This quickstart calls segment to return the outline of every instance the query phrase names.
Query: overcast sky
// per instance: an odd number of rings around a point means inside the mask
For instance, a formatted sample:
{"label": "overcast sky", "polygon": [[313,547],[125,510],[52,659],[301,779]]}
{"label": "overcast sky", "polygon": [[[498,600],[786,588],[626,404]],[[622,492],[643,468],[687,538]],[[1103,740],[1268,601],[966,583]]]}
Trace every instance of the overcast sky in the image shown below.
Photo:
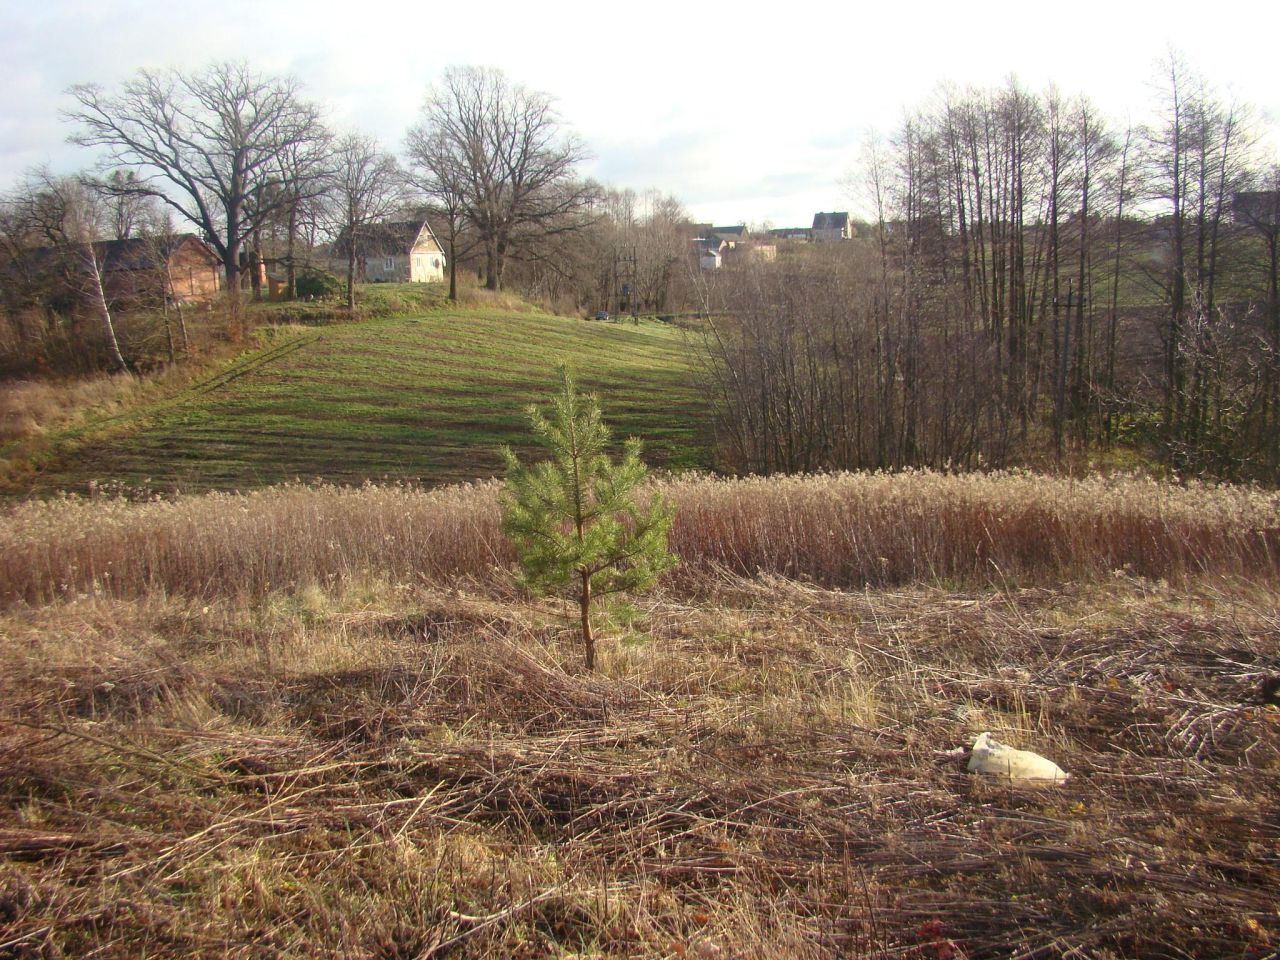
{"label": "overcast sky", "polygon": [[293,73],[324,107],[334,127],[374,133],[395,152],[419,110],[426,87],[449,64],[497,65],[513,79],[557,97],[559,112],[593,152],[589,173],[613,185],[673,192],[699,220],[808,225],[815,211],[857,208],[845,184],[868,130],[892,131],[906,110],[924,103],[943,82],[995,86],[1013,74],[1034,91],[1053,81],[1067,94],[1086,93],[1112,118],[1139,122],[1150,108],[1157,62],[1172,46],[1224,93],[1255,104],[1272,130],[1280,119],[1280,80],[1276,70],[1280,17],[1273,0],[1204,2],[946,3],[881,1],[869,12],[860,4],[784,0],[770,4],[657,0],[629,5],[604,2],[360,3],[287,3],[270,0],[158,3],[154,0],[11,0],[0,17],[0,190],[8,187],[25,168],[47,161],[60,173],[86,166],[88,154],[64,142],[70,128],[57,115],[73,82],[96,82],[112,89],[138,68],[193,67],[218,59],[245,59],[264,72]]}

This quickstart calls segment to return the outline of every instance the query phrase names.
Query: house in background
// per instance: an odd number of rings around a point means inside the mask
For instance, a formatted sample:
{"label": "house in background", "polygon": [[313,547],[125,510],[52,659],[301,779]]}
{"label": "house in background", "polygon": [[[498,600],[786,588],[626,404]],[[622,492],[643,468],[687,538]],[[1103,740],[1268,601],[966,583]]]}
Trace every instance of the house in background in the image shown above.
{"label": "house in background", "polygon": [[135,300],[154,296],[165,281],[169,286],[168,295],[174,300],[184,302],[199,302],[211,300],[223,287],[223,263],[211,248],[193,234],[183,234],[161,239],[141,238],[98,242],[93,245],[101,267],[104,291],[108,299]]}
{"label": "house in background", "polygon": [[776,228],[769,231],[770,237],[775,240],[798,242],[809,242],[813,233],[810,228],[793,228]]}
{"label": "house in background", "polygon": [[725,241],[713,237],[709,238],[700,237],[692,241],[698,256],[699,265],[702,270],[716,270],[722,266],[724,254],[727,246]]}
{"label": "house in background", "polygon": [[[112,305],[129,306],[159,302],[163,299],[186,303],[209,301],[223,288],[223,262],[211,248],[193,234],[182,234],[163,238],[143,237],[94,242],[91,249],[106,300]],[[88,261],[89,245],[71,245],[32,249],[8,265],[6,281],[13,283],[20,297],[24,290],[27,297],[49,301],[79,298],[93,281],[93,264]]]}
{"label": "house in background", "polygon": [[744,223],[740,225],[721,227],[712,227],[707,236],[722,241],[727,250],[734,250],[738,245],[747,243],[750,239],[750,234]]}
{"label": "house in background", "polygon": [[[444,279],[445,257],[443,249],[426,221],[403,221],[378,224],[360,230],[356,245],[356,280],[363,282],[439,282]],[[350,241],[345,230],[335,243],[332,268],[338,275],[345,275]]]}
{"label": "house in background", "polygon": [[811,233],[813,242],[848,240],[853,238],[854,230],[848,212],[820,212],[815,214]]}

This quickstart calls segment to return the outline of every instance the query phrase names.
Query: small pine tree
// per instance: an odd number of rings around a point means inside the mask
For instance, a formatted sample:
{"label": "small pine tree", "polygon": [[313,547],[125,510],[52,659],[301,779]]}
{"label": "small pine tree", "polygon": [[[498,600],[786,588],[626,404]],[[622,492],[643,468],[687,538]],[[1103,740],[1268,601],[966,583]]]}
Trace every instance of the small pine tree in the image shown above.
{"label": "small pine tree", "polygon": [[546,417],[533,405],[527,410],[532,431],[549,450],[552,458],[526,467],[509,448],[503,450],[507,468],[501,503],[503,532],[515,543],[523,585],[536,593],[560,593],[578,601],[587,670],[595,669],[595,646],[591,620],[591,602],[609,594],[650,589],[662,572],[677,562],[666,546],[674,509],[657,493],[642,507],[634,496],[648,474],[640,459],[641,441],[629,438],[621,462],[613,464],[605,451],[610,436],[594,396],[578,396],[569,373],[562,369],[562,388]]}

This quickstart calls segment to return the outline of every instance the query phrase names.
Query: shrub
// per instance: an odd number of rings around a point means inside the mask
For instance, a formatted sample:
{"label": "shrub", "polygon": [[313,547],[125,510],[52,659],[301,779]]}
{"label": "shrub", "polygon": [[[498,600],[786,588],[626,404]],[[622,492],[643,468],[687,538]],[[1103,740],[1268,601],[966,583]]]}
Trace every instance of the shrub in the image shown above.
{"label": "shrub", "polygon": [[344,288],[342,282],[335,276],[327,272],[315,269],[309,269],[301,272],[297,275],[295,283],[297,296],[302,298],[325,299],[337,297],[342,293]]}

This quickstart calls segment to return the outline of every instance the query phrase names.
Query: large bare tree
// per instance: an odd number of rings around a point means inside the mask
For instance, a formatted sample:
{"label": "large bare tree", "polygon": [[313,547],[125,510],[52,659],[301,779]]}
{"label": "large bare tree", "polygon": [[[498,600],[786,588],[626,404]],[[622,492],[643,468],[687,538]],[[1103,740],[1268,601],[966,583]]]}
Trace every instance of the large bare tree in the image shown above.
{"label": "large bare tree", "polygon": [[442,130],[419,125],[409,132],[406,147],[411,165],[411,182],[426,198],[439,227],[438,236],[446,243],[449,274],[449,300],[457,302],[457,262],[475,247],[477,240],[467,217],[468,206],[466,201],[468,178],[467,172],[447,134]]}
{"label": "large bare tree", "polygon": [[293,79],[260,75],[243,63],[215,63],[198,72],[141,70],[114,95],[93,84],[76,85],[69,92],[78,105],[64,115],[79,126],[72,140],[85,146],[106,147],[105,165],[137,171],[137,183],[130,189],[159,198],[197,227],[222,259],[229,289],[237,289],[241,250],[246,238],[297,198],[287,179],[288,171],[297,167],[297,153],[321,153],[327,136],[316,107],[300,96],[298,85]]}
{"label": "large bare tree", "polygon": [[590,218],[586,215],[595,190],[576,176],[576,166],[586,153],[577,138],[563,129],[550,97],[509,81],[501,71],[491,68],[457,67],[448,69],[438,84],[429,91],[420,122],[409,132],[409,152],[429,195],[438,197],[451,190],[457,190],[461,207],[485,251],[487,288],[500,289],[506,259],[541,238],[580,229]]}
{"label": "large bare tree", "polygon": [[354,285],[357,259],[365,236],[370,227],[385,219],[399,208],[405,195],[405,179],[394,158],[381,150],[375,138],[357,134],[349,134],[338,141],[334,153],[333,171],[327,196],[330,221],[344,242],[347,259],[346,293],[348,310],[355,310]]}

